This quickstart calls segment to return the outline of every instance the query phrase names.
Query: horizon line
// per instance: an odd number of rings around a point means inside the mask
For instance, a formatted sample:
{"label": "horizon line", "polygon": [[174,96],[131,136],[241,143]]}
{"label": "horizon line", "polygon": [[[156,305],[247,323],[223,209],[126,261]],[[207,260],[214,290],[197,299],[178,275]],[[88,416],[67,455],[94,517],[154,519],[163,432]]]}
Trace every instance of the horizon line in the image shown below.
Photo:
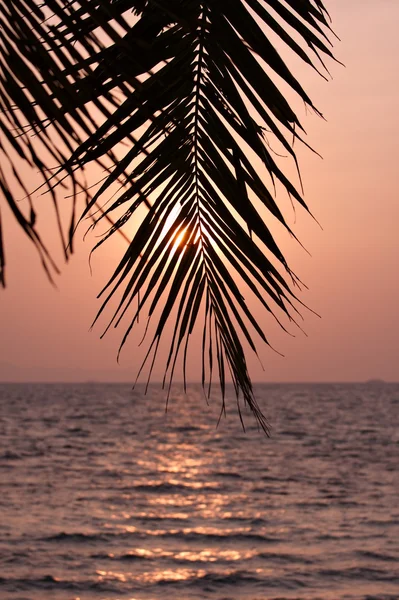
{"label": "horizon line", "polygon": [[[389,380],[381,378],[370,378],[361,380],[321,380],[273,381],[252,381],[253,385],[303,385],[310,384],[314,385],[342,384],[399,384],[399,380]],[[0,380],[0,384],[29,384],[33,385],[37,384],[41,385],[46,384],[73,384],[71,385],[80,384],[87,385],[100,384],[111,385],[113,384],[139,386],[147,385],[146,381],[133,383],[129,381],[107,380],[99,380],[88,378],[83,380],[26,380],[22,381],[14,380]],[[151,381],[147,387],[158,385],[167,389],[167,385],[162,386],[162,381]],[[187,386],[192,385],[202,385],[202,381],[191,381],[186,383]],[[172,382],[172,385],[184,385],[184,381],[177,380]],[[233,386],[233,382],[226,382],[226,386]],[[219,387],[216,381],[212,386]],[[204,387],[208,387],[207,383]]]}

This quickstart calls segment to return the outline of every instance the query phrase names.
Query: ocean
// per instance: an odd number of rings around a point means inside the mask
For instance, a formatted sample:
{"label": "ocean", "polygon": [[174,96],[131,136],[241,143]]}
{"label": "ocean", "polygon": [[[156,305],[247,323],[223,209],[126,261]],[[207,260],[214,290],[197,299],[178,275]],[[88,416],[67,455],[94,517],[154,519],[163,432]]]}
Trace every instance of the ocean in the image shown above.
{"label": "ocean", "polygon": [[258,430],[252,417],[244,411],[246,431],[240,425],[234,397],[228,392],[227,413],[217,426],[221,404],[216,396],[207,404],[200,386],[190,385],[186,396],[178,385],[173,388],[166,414],[164,392],[154,384],[145,396],[144,387],[114,384],[0,384],[0,600],[285,600],[399,600],[399,384],[371,383],[365,384],[267,384],[255,386],[257,399],[272,426],[270,439]]}

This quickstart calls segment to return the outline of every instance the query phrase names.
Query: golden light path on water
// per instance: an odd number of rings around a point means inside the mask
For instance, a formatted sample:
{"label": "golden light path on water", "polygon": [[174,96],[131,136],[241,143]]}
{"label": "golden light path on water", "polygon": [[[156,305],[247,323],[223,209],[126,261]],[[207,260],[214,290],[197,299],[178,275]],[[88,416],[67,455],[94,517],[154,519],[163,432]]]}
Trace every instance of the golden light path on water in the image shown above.
{"label": "golden light path on water", "polygon": [[[140,510],[113,512],[110,517],[110,522],[104,526],[112,530],[117,529],[124,533],[133,535],[144,532],[142,528],[126,524],[133,518],[145,521],[157,520],[162,514],[168,520],[182,522],[192,519],[192,508],[202,523],[217,518],[228,522],[232,513],[225,508],[228,501],[225,494],[219,493],[220,483],[207,479],[211,464],[222,457],[193,451],[193,445],[181,441],[181,436],[173,433],[166,444],[158,444],[156,466],[152,457],[142,456],[136,460],[137,466],[145,471],[156,471],[156,476],[145,479],[145,485],[147,489],[168,485],[183,489],[185,494],[149,494],[147,500],[148,509]],[[221,547],[217,540],[222,541],[232,534],[245,534],[251,531],[251,527],[225,527],[221,532],[221,528],[210,524],[187,527],[149,528],[144,531],[147,541],[147,548],[138,545],[122,549],[125,562],[137,559],[148,560],[153,568],[138,575],[130,573],[128,568],[122,571],[100,569],[96,571],[98,582],[117,580],[123,582],[134,581],[144,585],[204,578],[209,573],[209,564],[218,564],[218,573],[227,577],[235,571],[228,567],[222,568],[221,564],[230,562],[235,563],[253,558],[258,552],[254,549],[234,548],[228,549]],[[212,536],[212,545],[193,549],[176,551],[164,537],[189,536]],[[171,559],[182,564],[178,569],[162,568],[162,560]],[[208,568],[194,568],[186,565],[194,563],[205,563]],[[109,558],[117,560],[119,555],[110,552]],[[160,547],[156,542],[161,537],[164,545]],[[206,493],[200,493],[205,488]],[[264,569],[258,571],[265,573]]]}

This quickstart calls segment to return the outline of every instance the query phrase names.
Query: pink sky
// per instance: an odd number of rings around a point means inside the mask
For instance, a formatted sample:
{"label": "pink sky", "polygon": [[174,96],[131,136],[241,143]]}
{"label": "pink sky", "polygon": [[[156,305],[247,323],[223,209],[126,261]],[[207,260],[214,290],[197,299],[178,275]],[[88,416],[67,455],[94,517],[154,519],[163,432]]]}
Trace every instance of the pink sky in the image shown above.
{"label": "pink sky", "polygon": [[[397,33],[399,6],[397,0],[361,1],[325,0],[333,19],[333,26],[342,41],[336,43],[335,54],[347,67],[329,63],[333,81],[326,83],[304,67],[301,79],[314,102],[328,121],[300,113],[311,145],[324,157],[323,161],[302,148],[299,153],[307,204],[323,227],[323,231],[299,208],[294,229],[313,257],[308,256],[296,243],[285,241],[286,255],[293,269],[310,288],[301,295],[301,300],[321,315],[320,319],[304,311],[306,337],[300,333],[294,338],[287,336],[262,314],[258,315],[273,346],[286,356],[281,357],[266,347],[259,348],[264,372],[255,358],[249,357],[250,371],[254,381],[355,381],[376,378],[399,381],[399,327],[398,323],[399,285],[398,273],[399,257],[398,225],[399,221],[398,165],[399,135],[399,37]],[[70,380],[119,377],[133,380],[140,365],[137,347],[139,336],[131,338],[122,355],[119,368],[115,361],[122,330],[100,340],[101,327],[88,331],[99,304],[95,298],[124,248],[124,242],[119,239],[93,260],[94,274],[90,277],[87,260],[90,243],[80,244],[70,263],[63,266],[56,290],[47,282],[31,245],[6,219],[7,290],[0,293],[1,312],[0,379],[53,379]],[[194,347],[188,374],[192,380],[199,380],[198,355]],[[294,223],[286,198],[281,197],[288,220]],[[162,378],[163,370],[162,360],[154,372],[154,380]]]}

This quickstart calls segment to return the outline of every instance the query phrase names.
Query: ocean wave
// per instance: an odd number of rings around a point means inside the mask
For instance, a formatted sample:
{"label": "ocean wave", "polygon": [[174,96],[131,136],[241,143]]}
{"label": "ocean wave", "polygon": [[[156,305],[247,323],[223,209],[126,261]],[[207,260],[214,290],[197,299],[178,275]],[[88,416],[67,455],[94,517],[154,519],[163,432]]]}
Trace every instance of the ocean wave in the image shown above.
{"label": "ocean wave", "polygon": [[41,542],[58,543],[89,544],[110,542],[113,540],[122,540],[131,537],[136,539],[159,538],[169,538],[178,539],[186,542],[189,541],[219,542],[224,541],[231,543],[239,542],[276,543],[280,541],[279,538],[265,535],[260,533],[225,530],[221,530],[204,531],[188,529],[168,529],[138,530],[140,529],[117,531],[119,532],[112,531],[100,533],[85,533],[75,532],[71,533],[61,532],[45,537],[39,538]]}
{"label": "ocean wave", "polygon": [[175,429],[175,431],[183,433],[194,432],[202,430],[200,429],[202,428],[192,425],[188,425],[184,426],[177,426]]}
{"label": "ocean wave", "polygon": [[240,473],[236,472],[222,471],[212,472],[212,476],[223,478],[231,478],[240,479],[243,477]]}
{"label": "ocean wave", "polygon": [[[104,553],[106,552],[100,553],[91,554],[90,558],[94,560],[108,560],[116,562],[120,561],[123,562],[149,561],[160,558],[159,554],[143,553],[136,552],[132,551],[133,552],[122,553],[124,554]],[[169,557],[170,553],[165,555]]]}
{"label": "ocean wave", "polygon": [[[142,492],[164,493],[167,494],[190,491],[198,489],[198,485],[189,482],[185,483],[179,482],[180,483],[160,482],[153,482],[155,483],[145,484],[146,483],[137,484],[129,488],[124,488],[130,491],[135,490]],[[218,487],[218,483],[216,482],[207,483],[203,482],[200,486],[200,490],[214,490]]]}
{"label": "ocean wave", "polygon": [[[108,540],[111,536],[116,534],[109,534],[97,533],[93,534],[76,532],[72,533],[60,532],[59,533],[52,535],[40,538],[40,541],[51,542],[68,542],[75,543],[98,542],[103,542]],[[122,534],[117,534],[118,537]]]}
{"label": "ocean wave", "polygon": [[384,594],[373,595],[369,595],[365,596],[364,600],[398,600],[398,595],[397,593],[393,594],[386,594],[382,593]]}
{"label": "ocean wave", "polygon": [[184,522],[187,520],[187,516],[175,516],[167,514],[162,516],[156,516],[152,514],[139,514],[137,515],[131,515],[131,519],[135,521],[140,521],[144,523],[147,522],[151,522],[155,523],[164,524],[168,522]]}
{"label": "ocean wave", "polygon": [[256,557],[268,561],[275,561],[279,563],[294,564],[302,564],[311,565],[315,563],[315,560],[304,555],[290,554],[286,554],[271,552],[260,552]]}
{"label": "ocean wave", "polygon": [[22,551],[20,552],[14,552],[7,554],[0,553],[0,565],[4,566],[6,565],[29,564],[30,556],[27,552]]}
{"label": "ocean wave", "polygon": [[179,538],[183,540],[190,541],[202,540],[211,541],[227,541],[230,543],[246,541],[248,542],[271,543],[275,543],[280,540],[277,538],[255,533],[235,532],[224,532],[221,530],[218,532],[201,532],[193,530],[189,531],[181,530],[183,531],[171,532],[166,532],[164,537],[170,537]]}
{"label": "ocean wave", "polygon": [[19,591],[44,589],[42,590],[57,588],[67,590],[75,590],[80,589],[80,584],[72,581],[63,581],[51,575],[45,575],[41,577],[31,578],[11,578],[0,577],[0,583],[4,590],[14,592]]}
{"label": "ocean wave", "polygon": [[365,558],[369,558],[373,560],[380,560],[384,562],[398,562],[398,557],[378,552],[362,550],[360,550],[356,553],[360,556]]}
{"label": "ocean wave", "polygon": [[120,593],[121,589],[117,582],[106,580],[72,580],[60,579],[49,574],[38,577],[24,577],[20,578],[6,577],[0,577],[0,584],[3,590],[11,593],[35,591],[65,591],[78,592],[82,594],[85,592],[96,591],[114,594]]}
{"label": "ocean wave", "polygon": [[327,569],[319,571],[319,575],[337,579],[348,579],[365,580],[374,582],[377,581],[399,584],[399,573],[394,573],[390,570],[389,572],[380,569],[356,566],[345,569]]}
{"label": "ocean wave", "polygon": [[165,578],[157,581],[157,586],[170,586],[170,585],[179,587],[183,582],[185,587],[196,588],[218,587],[232,585],[257,585],[262,581],[256,573],[257,572],[241,571],[237,571],[230,572],[215,572],[195,575],[181,582],[177,580]]}
{"label": "ocean wave", "polygon": [[181,587],[201,590],[204,597],[209,595],[213,597],[213,593],[217,590],[229,587],[242,587],[251,589],[253,594],[256,589],[268,590],[285,588],[293,591],[303,589],[306,585],[303,580],[287,577],[284,578],[267,576],[262,572],[245,570],[236,570],[232,571],[220,571],[208,572],[200,571],[192,576],[180,581],[172,578],[162,578],[156,581],[156,585],[162,587]]}
{"label": "ocean wave", "polygon": [[1,454],[0,455],[0,460],[5,460],[9,461],[20,460],[23,458],[22,454],[11,450],[7,450]]}

